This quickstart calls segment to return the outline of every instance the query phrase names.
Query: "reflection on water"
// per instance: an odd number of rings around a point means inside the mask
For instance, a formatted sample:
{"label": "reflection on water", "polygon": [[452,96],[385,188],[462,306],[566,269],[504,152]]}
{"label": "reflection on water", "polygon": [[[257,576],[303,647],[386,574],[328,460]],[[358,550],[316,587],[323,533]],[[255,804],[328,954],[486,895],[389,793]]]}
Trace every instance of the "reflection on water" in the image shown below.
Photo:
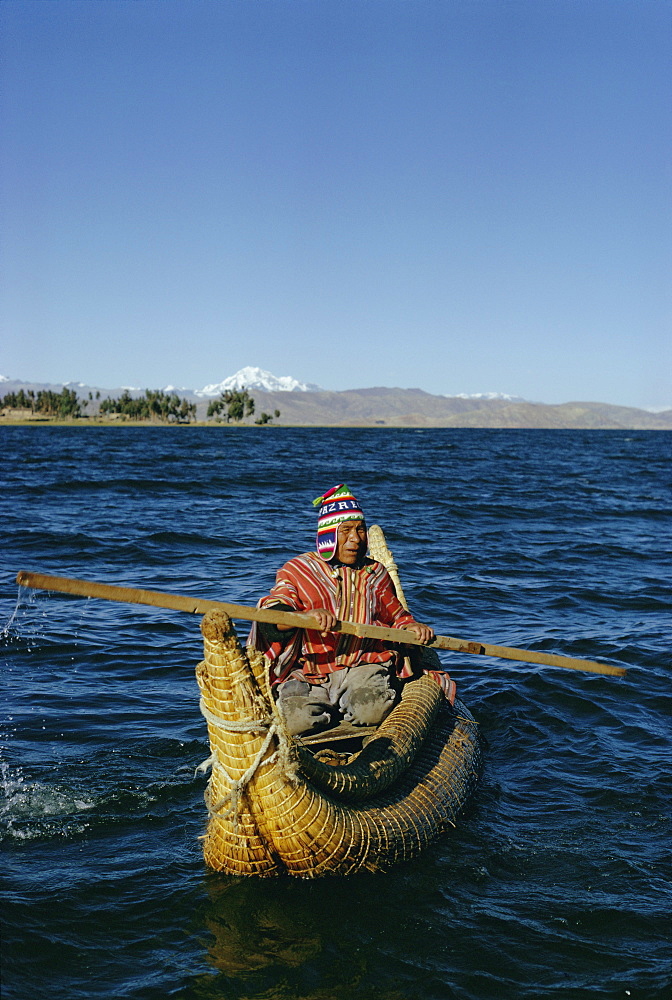
{"label": "reflection on water", "polygon": [[214,938],[208,946],[208,959],[219,971],[233,977],[275,965],[292,968],[297,967],[319,954],[322,948],[322,938],[315,915],[308,903],[289,897],[287,879],[283,878],[260,887],[257,880],[234,880],[226,877],[208,879],[209,904],[205,914],[205,925]]}
{"label": "reflection on water", "polygon": [[365,875],[348,878],[331,878],[309,883],[284,877],[272,880],[209,875],[206,879],[207,902],[200,917],[208,933],[207,960],[218,974],[198,977],[192,991],[180,996],[217,1000],[234,996],[238,1000],[350,1000],[354,997],[370,1000],[409,1000],[417,994],[408,982],[403,988],[390,984],[393,977],[380,975],[372,940],[388,941],[392,948],[400,921],[391,898],[386,898],[373,922],[370,909],[376,876]]}

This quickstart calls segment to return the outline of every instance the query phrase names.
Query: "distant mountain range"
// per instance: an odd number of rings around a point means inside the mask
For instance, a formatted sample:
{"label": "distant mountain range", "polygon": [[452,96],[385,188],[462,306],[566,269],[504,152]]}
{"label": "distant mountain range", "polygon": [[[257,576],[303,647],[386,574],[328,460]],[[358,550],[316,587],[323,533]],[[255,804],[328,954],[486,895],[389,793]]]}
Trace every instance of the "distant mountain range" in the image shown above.
{"label": "distant mountain range", "polygon": [[[196,404],[198,420],[206,420],[208,401],[227,390],[246,388],[253,394],[263,394],[263,399],[257,399],[257,412],[280,410],[280,417],[273,422],[280,425],[325,426],[448,427],[594,429],[643,429],[672,430],[672,409],[656,413],[640,409],[595,402],[572,402],[550,405],[498,393],[448,396],[434,395],[419,389],[405,389],[381,387],[333,392],[288,376],[278,377],[257,367],[246,367],[222,381],[194,390],[164,385],[163,392],[174,392]],[[133,387],[104,388],[71,382],[65,384],[85,400],[91,392],[90,412],[95,414],[97,393],[99,398],[118,397],[126,389],[134,396],[142,395],[145,388]],[[64,384],[45,384],[13,380],[0,375],[0,397],[12,392],[46,389],[59,392]]]}
{"label": "distant mountain range", "polygon": [[[161,388],[165,392],[175,392],[188,398],[215,398],[225,391],[247,389],[252,392],[326,392],[321,386],[313,383],[304,383],[291,376],[277,376],[266,370],[252,366],[247,366],[218,383],[209,384],[200,389],[191,389],[170,384]],[[522,402],[522,398],[499,393],[478,393],[474,394],[459,394],[454,398],[479,399],[503,399]],[[64,384],[69,388],[88,392],[93,388],[80,382],[69,382],[61,384],[40,384],[40,388],[61,388]],[[94,391],[99,391],[107,395],[114,394],[127,390],[132,394],[142,393],[146,387],[121,386],[119,389],[111,390],[94,387]],[[39,384],[11,380],[6,376],[0,375],[0,387],[5,383],[25,388]],[[19,390],[4,388],[5,392]]]}

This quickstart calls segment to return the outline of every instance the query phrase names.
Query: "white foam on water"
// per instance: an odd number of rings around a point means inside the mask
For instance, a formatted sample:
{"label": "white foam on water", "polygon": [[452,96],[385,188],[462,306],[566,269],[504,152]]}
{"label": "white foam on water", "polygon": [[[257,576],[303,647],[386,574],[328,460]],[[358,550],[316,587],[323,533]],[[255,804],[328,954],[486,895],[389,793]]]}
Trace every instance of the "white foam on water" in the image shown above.
{"label": "white foam on water", "polygon": [[88,824],[52,822],[67,819],[82,812],[94,809],[96,802],[79,792],[60,785],[50,785],[25,779],[20,769],[12,771],[6,762],[0,762],[0,836],[23,840],[27,840],[46,835],[71,835],[84,830]]}

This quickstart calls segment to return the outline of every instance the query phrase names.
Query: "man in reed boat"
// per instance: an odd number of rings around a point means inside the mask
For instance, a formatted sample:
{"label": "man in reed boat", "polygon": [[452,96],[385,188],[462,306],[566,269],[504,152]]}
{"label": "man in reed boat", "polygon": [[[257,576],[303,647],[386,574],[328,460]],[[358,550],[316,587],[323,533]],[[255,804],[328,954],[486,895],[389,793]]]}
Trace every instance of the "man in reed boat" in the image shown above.
{"label": "man in reed boat", "polygon": [[315,629],[295,629],[288,626],[255,623],[250,634],[250,644],[263,651],[269,662],[271,683],[290,733],[297,735],[325,729],[344,721],[356,725],[377,725],[387,716],[399,697],[404,681],[421,672],[432,674],[452,703],[456,686],[442,670],[425,670],[412,664],[409,652],[421,647],[398,645],[329,631],[340,620],[411,630],[426,645],[434,640],[433,629],[416,621],[398,599],[391,576],[381,563],[367,557],[367,530],[363,512],[348,487],[341,483],[313,501],[319,508],[316,551],[305,553],[290,560],[277,573],[275,587],[257,606],[307,614],[315,619]]}

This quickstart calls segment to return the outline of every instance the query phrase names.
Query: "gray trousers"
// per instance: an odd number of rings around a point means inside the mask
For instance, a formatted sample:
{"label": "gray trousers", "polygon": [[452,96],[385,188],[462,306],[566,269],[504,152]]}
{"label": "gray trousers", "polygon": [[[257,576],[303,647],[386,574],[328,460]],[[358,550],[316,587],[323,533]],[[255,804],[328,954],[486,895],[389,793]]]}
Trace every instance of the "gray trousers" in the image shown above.
{"label": "gray trousers", "polygon": [[377,725],[389,714],[395,702],[397,695],[389,668],[379,664],[362,664],[357,666],[340,669],[328,675],[323,684],[312,684],[293,677],[278,685],[277,700],[291,735],[305,734],[329,727],[343,721],[358,725]]}

